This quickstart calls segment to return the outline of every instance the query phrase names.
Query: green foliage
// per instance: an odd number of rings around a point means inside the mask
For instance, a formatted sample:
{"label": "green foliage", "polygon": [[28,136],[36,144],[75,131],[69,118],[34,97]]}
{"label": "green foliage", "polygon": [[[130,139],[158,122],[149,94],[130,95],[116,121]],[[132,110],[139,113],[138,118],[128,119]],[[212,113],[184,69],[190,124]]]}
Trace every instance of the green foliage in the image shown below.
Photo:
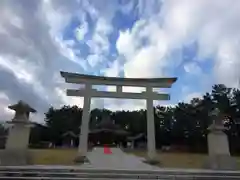
{"label": "green foliage", "polygon": [[54,109],[52,106],[45,115],[46,115],[45,121],[48,128],[48,134],[50,139],[48,139],[56,144],[57,144],[61,143],[62,137],[63,134],[68,131],[71,131],[78,135],[79,131],[79,128],[81,123],[82,113],[82,109],[77,107],[78,106],[69,107],[71,106],[64,106],[60,109]]}

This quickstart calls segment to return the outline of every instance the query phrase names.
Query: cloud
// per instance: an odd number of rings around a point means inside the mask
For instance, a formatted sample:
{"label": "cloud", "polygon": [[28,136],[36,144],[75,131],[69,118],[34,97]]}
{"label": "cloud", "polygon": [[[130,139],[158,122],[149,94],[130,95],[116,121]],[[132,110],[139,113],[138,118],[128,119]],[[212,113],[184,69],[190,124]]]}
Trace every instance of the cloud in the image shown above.
{"label": "cloud", "polygon": [[[20,1],[13,0],[9,1],[4,0],[0,2],[0,78],[2,86],[0,86],[0,93],[6,96],[7,100],[0,99],[0,120],[6,120],[8,113],[5,108],[10,104],[14,104],[20,99],[25,101],[38,110],[38,114],[34,118],[35,121],[43,122],[44,114],[51,104],[53,107],[59,107],[64,104],[69,104],[82,106],[82,98],[75,98],[67,97],[65,93],[66,88],[77,87],[75,86],[67,85],[60,76],[59,71],[62,70],[75,72],[88,73],[96,71],[95,66],[105,60],[105,55],[109,54],[109,43],[108,36],[112,31],[111,21],[115,14],[121,7],[116,6],[116,3],[89,1],[82,1],[74,0],[70,2],[63,0],[55,1],[57,0],[30,1],[26,0]],[[77,40],[87,44],[85,37],[91,31],[90,40],[90,53],[86,59],[81,55],[85,53],[80,49],[78,42],[74,39],[77,35]],[[89,15],[93,23],[90,30],[89,23],[86,18]],[[71,24],[73,20],[78,23],[76,28],[72,28]],[[93,100],[92,105],[101,105],[101,102]]]}
{"label": "cloud", "polygon": [[[148,78],[157,77],[179,76],[179,84],[173,87],[172,93],[176,93],[174,101],[170,101],[169,104],[174,104],[178,101],[192,96],[193,92],[199,93],[193,86],[192,75],[197,75],[202,90],[206,89],[213,83],[224,83],[231,87],[236,87],[240,75],[238,70],[240,66],[239,44],[240,40],[240,2],[236,0],[203,0],[199,1],[185,0],[172,0],[164,1],[160,0],[118,1],[105,0],[99,1],[74,0],[70,1],[60,0],[52,0],[34,1],[24,0],[20,1],[14,0],[1,0],[0,5],[0,79],[1,83],[0,90],[0,119],[5,119],[9,114],[4,107],[14,103],[21,99],[26,101],[40,112],[34,117],[37,121],[42,121],[44,114],[50,105],[57,107],[63,104],[77,104],[82,105],[82,98],[68,98],[63,91],[68,87],[78,87],[65,84],[59,74],[60,70],[90,74],[103,74],[107,76],[142,77]],[[145,101],[116,101],[104,101],[93,99],[93,107],[126,108],[132,109],[145,108]],[[197,46],[194,57],[186,58],[192,52],[183,52],[184,47],[191,47],[192,43]],[[179,92],[183,86],[182,83],[187,83],[190,90],[182,97]],[[144,89],[128,87],[125,91],[141,91]],[[127,17],[133,18],[134,22],[128,22]],[[125,25],[122,29],[119,24]],[[88,47],[82,49],[83,45]]]}
{"label": "cloud", "polygon": [[189,62],[184,65],[184,69],[187,73],[195,75],[201,75],[202,73],[202,69],[198,66],[196,62]]}
{"label": "cloud", "polygon": [[93,68],[94,68],[105,60],[105,56],[109,55],[110,47],[110,43],[108,37],[108,35],[110,35],[112,31],[112,28],[111,21],[108,20],[104,17],[99,17],[96,22],[96,25],[92,35],[92,37],[91,39],[87,41],[87,45],[88,45],[90,49],[90,53],[87,58],[88,63],[92,69]]}
{"label": "cloud", "polygon": [[[185,46],[195,42],[198,46],[196,58],[198,62],[194,59],[189,62],[184,63],[183,68],[188,75],[193,74],[197,75],[201,78],[199,82],[203,82],[206,80],[204,73],[206,66],[202,65],[204,58],[213,61],[213,76],[207,79],[213,78],[215,83],[224,83],[231,87],[236,87],[240,76],[238,69],[240,66],[239,53],[240,27],[240,5],[239,1],[231,0],[233,1],[224,0],[220,2],[215,0],[211,1],[203,0],[204,1],[178,0],[170,0],[168,1],[153,1],[149,4],[145,4],[141,0],[138,5],[138,11],[141,18],[136,22],[132,28],[120,32],[116,45],[119,54],[125,58],[124,69],[123,69],[125,77],[153,77],[172,76],[171,72],[175,72],[184,60],[183,58],[175,59],[169,58],[174,53]],[[188,99],[200,93],[192,93],[183,99]],[[228,10],[233,6],[233,11]],[[157,3],[159,8],[155,7]],[[207,84],[203,83],[201,85]]]}
{"label": "cloud", "polygon": [[198,92],[193,92],[189,94],[184,98],[184,102],[189,103],[190,103],[193,98],[202,98],[202,93]]}
{"label": "cloud", "polygon": [[109,67],[101,71],[103,72],[105,76],[110,77],[119,77],[120,73],[122,69],[122,68],[121,64],[120,64],[118,59],[115,60],[111,63]]}
{"label": "cloud", "polygon": [[[20,99],[25,101],[28,103],[39,112],[34,119],[43,123],[44,114],[51,104],[57,107],[63,102],[71,104],[76,102],[70,98],[65,101],[65,95],[61,94],[59,88],[65,90],[66,86],[64,82],[55,82],[56,75],[59,76],[59,70],[66,68],[74,69],[75,63],[80,69],[84,69],[83,65],[79,61],[79,60],[68,46],[70,41],[64,41],[58,36],[60,31],[65,27],[69,18],[64,22],[63,14],[57,10],[47,1],[24,1],[1,1],[1,9],[0,26],[3,29],[0,34],[0,75],[1,87],[0,92],[5,94],[8,99],[5,101],[1,100],[1,107],[1,120],[6,120],[6,115],[8,115],[6,108],[8,105],[16,103]],[[62,12],[66,13],[67,9]]]}
{"label": "cloud", "polygon": [[78,41],[80,41],[84,40],[86,33],[87,35],[88,29],[88,23],[84,20],[82,24],[75,29],[75,34]]}

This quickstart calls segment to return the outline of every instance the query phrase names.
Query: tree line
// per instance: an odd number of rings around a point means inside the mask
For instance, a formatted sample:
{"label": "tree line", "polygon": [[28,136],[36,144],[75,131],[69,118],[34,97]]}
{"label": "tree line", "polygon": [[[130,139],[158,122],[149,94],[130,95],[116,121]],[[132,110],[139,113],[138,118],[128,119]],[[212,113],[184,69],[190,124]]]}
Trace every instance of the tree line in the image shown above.
{"label": "tree line", "polygon": [[[157,148],[161,148],[163,146],[178,145],[187,147],[190,152],[207,152],[207,140],[208,126],[212,123],[212,119],[209,115],[214,108],[218,108],[220,110],[224,124],[227,128],[225,133],[229,136],[230,149],[232,153],[240,152],[240,147],[239,143],[240,137],[240,89],[229,88],[222,84],[217,84],[212,87],[212,91],[206,93],[200,98],[193,98],[189,103],[181,102],[173,107],[168,107],[158,106],[154,107],[155,128],[156,134],[156,144]],[[37,144],[44,141],[52,142],[56,144],[61,144],[62,138],[62,134],[69,131],[79,134],[82,115],[82,109],[76,106],[64,106],[58,110],[52,107],[45,114],[45,125],[36,125],[32,130],[30,138],[30,144]],[[130,132],[132,136],[142,133],[147,133],[146,110],[143,109],[134,111],[119,111],[113,112],[106,109],[94,109],[91,111],[90,126],[91,127],[95,126],[101,119],[103,113],[108,113],[115,122],[117,124],[122,128]]]}

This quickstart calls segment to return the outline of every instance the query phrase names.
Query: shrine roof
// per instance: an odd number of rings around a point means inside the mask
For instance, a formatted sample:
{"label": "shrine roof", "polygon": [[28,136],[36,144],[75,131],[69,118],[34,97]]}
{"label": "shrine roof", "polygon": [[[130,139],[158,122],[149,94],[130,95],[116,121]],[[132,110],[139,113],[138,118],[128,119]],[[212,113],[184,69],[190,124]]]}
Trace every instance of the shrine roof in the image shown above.
{"label": "shrine roof", "polygon": [[103,114],[102,117],[102,121],[101,119],[100,123],[96,124],[95,127],[91,128],[90,129],[89,133],[92,134],[96,134],[104,132],[111,133],[119,135],[127,135],[130,133],[120,127],[120,125],[114,123],[113,119],[112,121],[110,115],[106,114]]}
{"label": "shrine roof", "polygon": [[164,78],[133,78],[113,77],[106,77],[102,76],[88,75],[75,73],[65,72],[61,71],[60,73],[62,77],[64,77],[66,82],[69,83],[75,83],[80,84],[89,82],[95,85],[113,85],[132,86],[144,86],[148,85],[154,87],[171,87],[171,86],[177,79],[176,77]]}
{"label": "shrine roof", "polygon": [[147,139],[146,134],[142,133],[139,134],[134,136],[131,136],[127,138],[127,139],[132,141],[133,139],[133,141],[136,140],[143,138]]}
{"label": "shrine roof", "polygon": [[72,131],[68,131],[64,133],[63,132],[62,137],[70,136],[73,137],[78,137],[78,134],[76,134]]}
{"label": "shrine roof", "polygon": [[121,129],[114,129],[116,130],[110,129],[92,129],[94,130],[89,130],[89,134],[94,134],[107,133],[111,133],[117,135],[129,135],[129,132],[126,131]]}

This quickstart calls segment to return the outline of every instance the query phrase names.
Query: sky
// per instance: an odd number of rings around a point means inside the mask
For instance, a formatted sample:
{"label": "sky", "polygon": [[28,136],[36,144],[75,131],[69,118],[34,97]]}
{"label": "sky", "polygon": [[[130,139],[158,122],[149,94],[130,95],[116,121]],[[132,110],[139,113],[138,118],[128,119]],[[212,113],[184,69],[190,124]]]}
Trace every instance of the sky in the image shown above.
{"label": "sky", "polygon": [[[240,0],[234,0],[94,0],[0,0],[0,121],[12,119],[13,112],[6,107],[21,100],[26,102],[39,112],[32,117],[33,121],[43,122],[45,113],[51,105],[57,109],[63,105],[77,105],[82,108],[84,98],[78,97],[66,97],[65,89],[74,87],[65,83],[59,72],[64,71],[86,74],[114,77],[149,78],[158,77],[177,77],[178,79],[171,89],[163,90],[171,94],[171,101],[156,101],[155,105],[173,105],[181,101],[188,102],[194,97],[201,97],[205,92],[210,91],[213,84],[222,83],[230,87],[239,87],[240,70],[239,72],[240,62]],[[145,108],[145,100],[92,99],[92,108],[107,108],[113,110],[132,110]],[[128,87],[124,91],[138,92],[143,89]],[[113,90],[113,86],[100,89]]]}

